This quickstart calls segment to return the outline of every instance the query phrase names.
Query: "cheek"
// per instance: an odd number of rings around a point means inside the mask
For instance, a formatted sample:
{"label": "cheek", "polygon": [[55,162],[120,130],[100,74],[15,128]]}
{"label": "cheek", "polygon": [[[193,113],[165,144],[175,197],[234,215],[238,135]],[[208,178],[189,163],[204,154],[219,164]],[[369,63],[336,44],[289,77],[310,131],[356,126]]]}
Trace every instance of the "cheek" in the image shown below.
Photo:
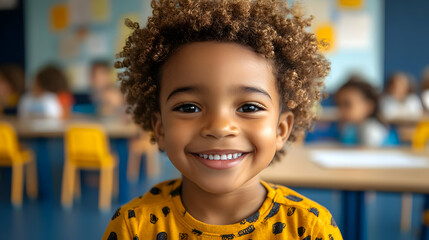
{"label": "cheek", "polygon": [[175,151],[182,148],[182,152],[184,147],[194,138],[196,133],[197,133],[197,129],[195,128],[196,124],[194,121],[184,120],[185,121],[177,120],[171,120],[164,123],[165,138],[164,139],[166,150],[170,149]]}
{"label": "cheek", "polygon": [[268,154],[275,153],[276,149],[277,126],[277,122],[273,119],[264,119],[266,120],[254,122],[244,129],[246,135],[254,146],[258,152],[262,152]]}

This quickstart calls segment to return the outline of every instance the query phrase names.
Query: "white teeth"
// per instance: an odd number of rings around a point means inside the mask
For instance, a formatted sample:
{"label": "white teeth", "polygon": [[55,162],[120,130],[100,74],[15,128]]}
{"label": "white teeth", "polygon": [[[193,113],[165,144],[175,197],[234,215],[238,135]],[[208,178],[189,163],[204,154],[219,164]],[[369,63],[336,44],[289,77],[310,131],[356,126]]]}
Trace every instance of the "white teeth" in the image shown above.
{"label": "white teeth", "polygon": [[231,160],[236,159],[242,156],[244,154],[242,153],[235,153],[233,154],[220,154],[222,155],[216,154],[198,154],[198,156],[205,159],[214,160]]}

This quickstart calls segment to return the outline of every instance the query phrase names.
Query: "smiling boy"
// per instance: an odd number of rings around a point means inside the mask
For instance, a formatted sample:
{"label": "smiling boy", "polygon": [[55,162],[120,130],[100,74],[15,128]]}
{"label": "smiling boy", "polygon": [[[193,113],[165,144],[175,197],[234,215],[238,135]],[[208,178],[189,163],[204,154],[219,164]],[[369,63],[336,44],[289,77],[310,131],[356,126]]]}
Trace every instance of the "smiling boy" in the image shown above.
{"label": "smiling boy", "polygon": [[318,51],[318,43],[314,35],[305,30],[310,21],[287,7],[283,1],[216,1],[204,0],[194,1],[152,1],[153,15],[142,30],[136,23],[126,22],[134,31],[120,55],[121,59],[116,66],[127,70],[120,75],[122,90],[125,94],[135,121],[145,129],[152,131],[160,149],[165,151],[172,163],[182,174],[182,178],[159,184],[142,196],[133,200],[116,211],[102,239],[328,239],[343,239],[331,215],[325,208],[285,187],[268,184],[259,179],[259,173],[281,154],[284,143],[295,139],[309,126],[314,116],[312,106],[320,97],[320,89],[329,70],[329,63]]}

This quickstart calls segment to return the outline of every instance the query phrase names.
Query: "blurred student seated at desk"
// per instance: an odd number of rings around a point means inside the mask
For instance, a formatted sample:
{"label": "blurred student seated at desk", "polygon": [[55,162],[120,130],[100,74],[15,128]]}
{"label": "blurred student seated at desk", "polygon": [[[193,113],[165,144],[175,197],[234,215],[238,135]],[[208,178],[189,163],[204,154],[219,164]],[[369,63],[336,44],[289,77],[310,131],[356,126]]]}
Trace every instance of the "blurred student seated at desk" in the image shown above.
{"label": "blurred student seated at desk", "polygon": [[423,109],[421,101],[417,94],[415,93],[414,84],[412,78],[408,75],[404,73],[399,72],[392,75],[389,79],[385,88],[385,91],[380,100],[380,109],[383,117],[387,120],[404,118],[408,119],[412,118],[417,119],[421,117],[423,112]]}
{"label": "blurred student seated at desk", "polygon": [[421,96],[424,108],[425,108],[426,112],[428,112],[429,110],[429,66],[428,66],[424,69],[423,74],[421,80]]}
{"label": "blurred student seated at desk", "polygon": [[91,99],[96,109],[97,115],[104,116],[120,116],[125,114],[125,108],[123,96],[122,94],[116,86],[114,82],[114,78],[112,72],[112,67],[108,61],[97,61],[92,64],[91,69]]}
{"label": "blurred student seated at desk", "polygon": [[19,104],[18,113],[19,117],[64,118],[69,117],[71,107],[73,104],[73,96],[69,91],[67,79],[64,74],[59,68],[52,66],[47,66],[38,72],[35,78],[31,90],[25,94]]}
{"label": "blurred student seated at desk", "polygon": [[25,76],[24,71],[21,66],[15,65],[4,65],[0,67],[0,115],[17,115],[17,106],[20,98],[24,90]]}
{"label": "blurred student seated at desk", "polygon": [[379,115],[378,95],[375,89],[363,79],[357,75],[353,75],[342,87],[340,87],[335,96],[335,99],[338,106],[340,126],[340,132],[339,134],[340,142],[346,145],[360,145],[372,147],[378,147],[382,146],[395,145],[399,144],[398,138],[394,132],[389,129],[388,125],[383,123]]}

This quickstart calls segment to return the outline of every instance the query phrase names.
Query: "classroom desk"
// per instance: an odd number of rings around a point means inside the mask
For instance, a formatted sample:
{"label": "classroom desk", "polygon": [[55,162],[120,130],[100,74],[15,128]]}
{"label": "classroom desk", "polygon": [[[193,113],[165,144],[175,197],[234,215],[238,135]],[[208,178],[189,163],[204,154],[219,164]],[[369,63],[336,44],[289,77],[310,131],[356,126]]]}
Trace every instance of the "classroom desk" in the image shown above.
{"label": "classroom desk", "polygon": [[14,117],[0,117],[0,121],[7,122],[14,127],[22,143],[33,150],[36,156],[37,169],[39,182],[39,198],[48,201],[59,201],[61,186],[64,157],[63,137],[67,126],[71,124],[80,123],[96,123],[101,125],[104,129],[110,141],[111,151],[118,155],[119,165],[119,201],[123,203],[128,200],[128,186],[126,178],[126,174],[128,154],[128,139],[132,138],[138,135],[139,131],[139,127],[130,121],[125,119],[108,117],[110,118],[82,116],[75,116],[68,119],[21,119]]}
{"label": "classroom desk", "polygon": [[110,118],[83,116],[77,116],[66,119],[22,119],[15,117],[0,117],[0,121],[5,121],[12,125],[15,129],[19,137],[30,138],[49,137],[47,138],[58,137],[63,137],[66,127],[71,124],[80,123],[93,123],[100,124],[104,129],[109,138],[128,138],[137,136],[138,132],[138,126],[128,120],[121,118],[116,118],[108,117]]}
{"label": "classroom desk", "polygon": [[[332,149],[345,149],[339,147],[310,145],[302,146],[292,145],[287,147],[287,154],[278,162],[274,163],[261,173],[261,178],[269,182],[295,187],[321,188],[341,190],[343,195],[342,208],[344,212],[343,231],[344,239],[350,240],[357,239],[364,239],[363,233],[366,231],[363,229],[364,213],[364,202],[363,195],[364,191],[382,191],[412,193],[421,193],[426,194],[426,206],[427,206],[429,190],[429,169],[340,169],[330,169],[324,168],[311,161],[309,150]],[[429,156],[429,152],[413,152],[405,148],[388,150],[394,152],[402,152],[414,154],[421,156]],[[423,234],[421,239],[428,239],[427,232],[427,228]]]}

